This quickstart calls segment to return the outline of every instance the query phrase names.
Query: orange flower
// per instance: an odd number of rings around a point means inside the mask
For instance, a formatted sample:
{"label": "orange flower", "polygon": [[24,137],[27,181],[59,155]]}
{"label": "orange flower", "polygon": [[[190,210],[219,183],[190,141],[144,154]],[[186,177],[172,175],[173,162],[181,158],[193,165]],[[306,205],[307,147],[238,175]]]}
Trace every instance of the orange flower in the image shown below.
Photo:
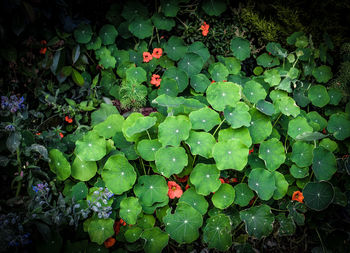
{"label": "orange flower", "polygon": [[181,178],[176,175],[175,174],[175,178],[178,179],[176,180],[182,183],[186,182],[188,179],[188,175],[185,176]]}
{"label": "orange flower", "polygon": [[62,139],[64,136],[61,132],[60,132],[59,134]]}
{"label": "orange flower", "polygon": [[42,55],[46,54],[47,48],[45,47],[46,48],[41,48],[40,50],[40,54],[44,54]]}
{"label": "orange flower", "polygon": [[126,226],[126,222],[124,221],[122,220],[124,219],[120,219],[119,223],[124,226]]}
{"label": "orange flower", "polygon": [[223,185],[225,183],[224,179],[220,178],[219,179]]}
{"label": "orange flower", "polygon": [[148,61],[152,60],[153,56],[148,52],[143,52],[143,62],[150,62]]}
{"label": "orange flower", "polygon": [[191,187],[187,184],[185,188],[185,190],[189,189]]}
{"label": "orange flower", "polygon": [[159,75],[153,74],[151,78],[150,84],[151,82],[151,84],[156,86],[156,87],[160,86],[160,84],[161,80]]}
{"label": "orange flower", "polygon": [[35,134],[38,136],[40,136],[42,134],[39,132]]}
{"label": "orange flower", "polygon": [[107,248],[109,248],[113,246],[115,244],[116,240],[115,238],[111,237],[109,238],[104,242],[104,246]]}
{"label": "orange flower", "polygon": [[180,198],[183,193],[182,189],[181,188],[176,182],[172,181],[168,181],[168,195],[170,199],[174,199],[176,196],[176,198]]}
{"label": "orange flower", "polygon": [[212,80],[211,83],[215,83],[215,80]]}
{"label": "orange flower", "polygon": [[161,48],[154,48],[153,51],[152,56],[158,59],[162,56],[162,52],[163,52]]}
{"label": "orange flower", "polygon": [[72,123],[73,121],[73,119],[68,116],[65,116],[65,121],[69,123]]}
{"label": "orange flower", "polygon": [[302,203],[303,203],[304,196],[303,196],[302,192],[298,191],[295,191],[292,196],[292,200],[294,201],[294,200],[299,202]]}
{"label": "orange flower", "polygon": [[202,34],[203,36],[207,36],[207,35],[209,31],[209,25],[205,22],[204,22],[200,29],[202,30]]}

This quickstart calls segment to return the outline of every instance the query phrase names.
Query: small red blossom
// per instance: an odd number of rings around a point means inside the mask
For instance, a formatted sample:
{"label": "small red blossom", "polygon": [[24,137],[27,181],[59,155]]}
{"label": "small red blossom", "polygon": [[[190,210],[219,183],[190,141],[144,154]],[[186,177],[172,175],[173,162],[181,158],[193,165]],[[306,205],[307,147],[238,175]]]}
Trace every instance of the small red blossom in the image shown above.
{"label": "small red blossom", "polygon": [[254,152],[254,148],[253,148],[249,150],[249,155]]}
{"label": "small red blossom", "polygon": [[227,82],[227,80],[223,80],[223,82]]}
{"label": "small red blossom", "polygon": [[148,61],[152,60],[153,56],[148,52],[143,52],[143,62],[150,62]]}
{"label": "small red blossom", "polygon": [[47,43],[47,41],[45,40],[41,40],[40,43],[42,45],[46,45]]}
{"label": "small red blossom", "polygon": [[215,83],[215,80],[212,80],[211,83]]}
{"label": "small red blossom", "polygon": [[72,123],[73,121],[73,119],[68,116],[65,116],[65,121],[69,123]]}
{"label": "small red blossom", "polygon": [[163,51],[162,48],[154,48],[153,51],[152,56],[155,58],[159,59],[162,55]]}
{"label": "small red blossom", "polygon": [[322,131],[324,135],[325,134],[327,133],[325,127]]}
{"label": "small red blossom", "polygon": [[126,222],[124,221],[122,220],[124,219],[120,219],[119,223],[124,226],[126,226]]}
{"label": "small red blossom", "polygon": [[156,87],[160,86],[160,84],[161,80],[159,75],[155,74],[153,74],[151,78],[150,84],[151,82],[151,84],[156,86]]}
{"label": "small red blossom", "polygon": [[202,26],[201,24],[200,30],[201,29],[202,30],[202,34],[203,36],[207,36],[207,35],[209,31],[209,27],[210,27],[205,21]]}
{"label": "small red blossom", "polygon": [[225,183],[224,179],[220,178],[219,179],[223,185]]}
{"label": "small red blossom", "polygon": [[254,202],[256,198],[256,196],[255,196],[250,200],[249,205],[250,207]]}
{"label": "small red blossom", "polygon": [[183,177],[181,177],[181,178],[176,175],[175,174],[175,179],[176,177],[177,181],[182,183],[187,182],[188,178],[188,175],[187,175]]}
{"label": "small red blossom", "polygon": [[236,178],[231,178],[230,181],[232,183],[237,183],[238,181],[238,179]]}
{"label": "small red blossom", "polygon": [[270,54],[272,53],[268,52],[269,55],[272,55]]}
{"label": "small red blossom", "polygon": [[116,221],[115,222],[113,226],[115,234],[118,235],[120,231],[121,223]]}
{"label": "small red blossom", "polygon": [[107,248],[109,248],[113,246],[116,242],[116,239],[112,237],[109,238],[104,242],[104,246]]}
{"label": "small red blossom", "polygon": [[189,189],[191,187],[187,184],[185,187],[185,190]]}
{"label": "small red blossom", "polygon": [[303,193],[299,191],[295,191],[292,196],[292,200],[295,201],[299,201],[297,202],[303,203],[303,199],[304,199]]}
{"label": "small red blossom", "polygon": [[45,55],[47,50],[46,46],[45,48],[41,48],[40,50],[40,54],[41,54]]}
{"label": "small red blossom", "polygon": [[61,132],[60,132],[59,134],[62,139],[64,136]]}
{"label": "small red blossom", "polygon": [[38,136],[40,136],[42,134],[39,132],[35,134]]}
{"label": "small red blossom", "polygon": [[170,199],[174,199],[176,196],[176,198],[180,198],[183,193],[182,189],[181,188],[176,182],[172,181],[168,181],[168,195]]}

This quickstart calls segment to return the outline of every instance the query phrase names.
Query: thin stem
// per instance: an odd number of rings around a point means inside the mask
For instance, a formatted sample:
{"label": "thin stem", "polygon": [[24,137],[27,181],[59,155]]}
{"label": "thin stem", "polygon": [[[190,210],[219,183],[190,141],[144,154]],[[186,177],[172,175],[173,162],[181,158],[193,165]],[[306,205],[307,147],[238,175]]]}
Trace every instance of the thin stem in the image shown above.
{"label": "thin stem", "polygon": [[150,140],[151,140],[151,137],[147,129],[146,132]]}
{"label": "thin stem", "polygon": [[154,33],[154,28],[155,28],[153,25],[152,31],[152,35],[148,45],[148,50],[149,48],[150,47],[154,37],[153,35]]}
{"label": "thin stem", "polygon": [[215,130],[213,134],[213,135],[215,139],[215,135],[216,133],[219,129],[223,123],[226,119],[225,120],[224,118]]}
{"label": "thin stem", "polygon": [[20,181],[19,179],[16,192],[16,197],[18,197],[20,192],[22,181],[21,173],[22,169],[22,167],[20,157],[20,153],[19,146],[16,150],[17,157],[18,169],[18,173],[20,177]]}
{"label": "thin stem", "polygon": [[274,125],[272,127],[273,129],[274,127],[277,123],[282,115],[282,113],[280,113],[280,114],[274,123]]}
{"label": "thin stem", "polygon": [[193,168],[197,155],[194,155],[192,163],[192,168]]}
{"label": "thin stem", "polygon": [[322,248],[323,252],[326,252],[323,241],[321,237],[317,228],[315,229],[321,243]]}
{"label": "thin stem", "polygon": [[246,177],[246,176],[245,174],[241,181],[241,184],[243,182]]}
{"label": "thin stem", "polygon": [[252,205],[253,208],[255,204],[258,198],[259,197],[256,197]]}
{"label": "thin stem", "polygon": [[275,208],[270,207],[271,210],[282,212],[287,212],[288,210],[275,209]]}
{"label": "thin stem", "polygon": [[187,31],[188,27],[182,20],[181,20],[177,17],[175,18],[180,21],[180,23],[184,26]]}
{"label": "thin stem", "polygon": [[233,235],[237,232],[244,226],[244,222],[242,222],[237,228],[236,230],[235,228],[235,232],[234,230]]}
{"label": "thin stem", "polygon": [[284,145],[285,151],[285,153],[287,153],[286,142],[287,144],[287,140],[288,138],[286,134]]}
{"label": "thin stem", "polygon": [[145,175],[147,175],[144,164],[142,158],[139,158],[140,161],[143,168],[144,174]]}

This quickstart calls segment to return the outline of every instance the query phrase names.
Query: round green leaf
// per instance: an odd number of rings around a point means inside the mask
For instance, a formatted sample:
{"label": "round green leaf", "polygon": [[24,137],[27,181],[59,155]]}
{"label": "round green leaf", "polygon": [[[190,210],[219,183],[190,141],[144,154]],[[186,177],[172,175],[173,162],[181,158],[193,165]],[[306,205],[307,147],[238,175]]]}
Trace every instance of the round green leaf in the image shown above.
{"label": "round green leaf", "polygon": [[172,239],[179,243],[190,243],[196,240],[199,236],[199,229],[202,225],[203,221],[202,216],[199,212],[186,203],[181,203],[177,205],[175,213],[171,215],[170,208],[167,212],[167,215],[162,219],[165,225],[165,229]]}
{"label": "round green leaf", "polygon": [[219,142],[214,145],[213,150],[213,156],[216,162],[218,170],[232,169],[240,171],[244,169],[245,165],[247,164],[249,151],[248,147],[239,139],[233,139],[223,142]]}
{"label": "round green leaf", "polygon": [[252,81],[249,81],[245,84],[243,89],[243,93],[248,100],[250,102],[254,104],[258,102],[259,100],[264,99],[265,99],[267,94],[265,90],[261,84],[255,81],[251,80]]}
{"label": "round green leaf", "polygon": [[101,48],[102,42],[101,38],[99,37],[97,37],[92,40],[90,40],[90,42],[86,44],[86,48],[89,50],[97,50]]}
{"label": "round green leaf", "polygon": [[183,202],[186,203],[191,206],[198,211],[201,215],[205,215],[207,211],[209,205],[205,198],[201,195],[197,194],[197,192],[192,188],[188,188],[190,189],[186,190],[179,200],[178,204],[179,203]]}
{"label": "round green leaf", "polygon": [[276,189],[275,183],[275,179],[274,174],[267,170],[262,168],[255,168],[250,172],[248,182],[249,187],[253,190],[256,191],[260,199],[268,201],[273,195]]}
{"label": "round green leaf", "polygon": [[190,84],[192,88],[194,88],[196,92],[199,92],[204,93],[207,88],[210,84],[211,83],[209,79],[203,74],[199,74],[192,76],[190,80]]}
{"label": "round green leaf", "polygon": [[259,56],[258,56],[256,60],[257,60],[257,64],[264,67],[265,68],[270,68],[279,65],[280,63],[279,59],[276,57],[270,56],[269,54],[265,53],[264,53]]}
{"label": "round green leaf", "polygon": [[273,228],[274,216],[271,211],[270,207],[264,204],[259,206],[258,206],[247,209],[240,212],[240,218],[244,221],[246,230],[249,235],[258,238],[256,239],[261,239],[262,237],[267,236],[272,232]]}
{"label": "round green leaf", "polygon": [[81,160],[77,155],[74,160],[72,165],[72,169],[71,173],[72,177],[78,180],[83,181],[87,181],[94,177],[97,171],[97,167],[96,162],[92,161],[85,161]]}
{"label": "round green leaf", "polygon": [[115,40],[118,34],[117,30],[116,29],[113,25],[109,24],[105,24],[100,30],[99,33],[99,37],[101,38],[103,46],[104,45],[110,45],[115,43]]}
{"label": "round green leaf", "polygon": [[182,70],[187,73],[188,76],[191,77],[195,75],[200,73],[203,67],[204,62],[201,56],[197,54],[188,52],[190,53],[186,53],[182,59],[178,62],[178,67],[181,71]]}
{"label": "round green leaf", "polygon": [[153,23],[158,30],[162,30],[171,31],[171,30],[175,25],[175,23],[174,19],[165,17],[161,14],[157,13],[155,13],[152,17],[151,19]]}
{"label": "round green leaf", "polygon": [[185,150],[181,147],[163,147],[158,150],[155,155],[155,161],[157,168],[157,169],[161,174],[162,175],[168,178],[172,175],[175,174],[179,174],[188,163],[188,157]]}
{"label": "round green leaf", "polygon": [[118,114],[111,114],[113,115],[109,115],[106,120],[96,125],[95,125],[93,129],[101,136],[105,137],[107,139],[113,137],[116,133],[117,132],[121,132],[124,121],[124,117]]}
{"label": "round green leaf", "polygon": [[338,105],[341,100],[343,97],[343,92],[339,89],[335,88],[331,88],[328,90],[329,98],[330,96],[330,100],[329,104],[334,105]]}
{"label": "round green leaf", "polygon": [[114,219],[109,218],[107,219],[95,219],[97,218],[90,220],[88,227],[88,231],[91,241],[101,245],[104,241],[110,237],[115,233],[113,227],[114,223]]}
{"label": "round green leaf", "polygon": [[311,101],[312,104],[318,107],[323,107],[329,103],[330,99],[327,90],[324,86],[320,85],[314,85],[313,87],[312,85],[308,92],[308,97]]}
{"label": "round green leaf", "polygon": [[118,154],[109,157],[103,168],[101,175],[108,189],[114,193],[119,195],[128,190],[132,188],[136,180],[136,173],[132,165],[128,161],[122,154]]}
{"label": "round green leaf", "polygon": [[137,222],[137,226],[138,226],[143,229],[151,228],[154,227],[156,221],[153,215],[141,214],[138,218]]}
{"label": "round green leaf", "polygon": [[209,0],[205,0],[202,4],[202,6],[201,6],[205,13],[209,15],[210,16],[219,16],[227,9],[226,2],[222,0],[215,0],[217,1]]}
{"label": "round green leaf", "polygon": [[194,185],[197,193],[205,196],[211,194],[209,193],[214,192],[218,190],[221,184],[221,183],[219,179],[220,173],[219,171],[214,164],[204,164],[200,163],[196,165],[191,173],[190,178],[191,183]]}
{"label": "round green leaf", "polygon": [[286,158],[284,147],[282,143],[277,139],[275,138],[271,138],[271,139],[264,141],[260,144],[259,151],[259,158],[263,159],[265,162],[266,168],[271,171],[273,171],[279,168],[284,162]]}
{"label": "round green leaf", "polygon": [[266,50],[272,54],[274,56],[276,56],[282,59],[287,57],[287,50],[281,47],[280,43],[273,42],[269,42],[266,46]]}
{"label": "round green leaf", "polygon": [[116,108],[116,107],[111,104],[109,104],[101,103],[100,108],[92,113],[91,116],[91,122],[92,126],[94,126],[101,122],[105,121],[109,115],[115,114],[119,114],[119,112]]}
{"label": "round green leaf", "polygon": [[74,30],[74,37],[76,41],[77,42],[82,44],[86,44],[86,43],[90,42],[91,39],[93,34],[91,27],[89,24],[83,24],[78,27],[78,28]]}
{"label": "round green leaf", "polygon": [[290,158],[297,166],[302,167],[307,167],[311,165],[312,164],[313,152],[313,148],[314,148],[312,144],[308,144],[304,142],[300,141],[298,141],[294,143],[292,147],[292,153]]}
{"label": "round green leaf", "polygon": [[304,200],[306,205],[310,208],[314,210],[319,211],[326,209],[332,202],[334,197],[334,191],[333,186],[328,182],[322,181],[320,182],[310,182],[304,187],[303,192]]}
{"label": "round green leaf", "polygon": [[306,116],[308,120],[308,123],[313,127],[314,131],[318,131],[322,130],[322,129],[327,127],[327,120],[322,117],[318,112],[314,111],[310,112],[309,112]]}
{"label": "round green leaf", "polygon": [[307,167],[299,167],[294,164],[290,167],[290,173],[293,177],[298,179],[307,177],[309,174],[309,168]]}
{"label": "round green leaf", "polygon": [[194,111],[189,114],[189,118],[191,122],[192,126],[192,129],[202,129],[208,132],[215,126],[219,124],[221,122],[219,114],[213,110],[207,107],[204,107],[204,108]]}
{"label": "round green leaf", "polygon": [[126,138],[131,138],[137,134],[141,133],[148,130],[150,128],[156,124],[157,119],[156,117],[152,117],[149,116],[145,117],[141,117],[137,118],[133,124],[129,127],[124,129],[126,130],[123,133],[125,134]]}
{"label": "round green leaf", "polygon": [[206,225],[203,230],[203,241],[208,244],[208,248],[213,248],[220,251],[225,251],[227,252],[231,246],[232,245],[231,222],[230,218],[224,214],[218,214],[207,219],[206,224]]}
{"label": "round green leaf", "polygon": [[88,189],[84,182],[80,182],[76,184],[71,188],[72,196],[73,198],[74,196],[74,201],[77,201],[82,200],[86,198],[88,194]]}
{"label": "round green leaf", "polygon": [[122,131],[127,141],[132,142],[136,141],[141,135],[141,133],[134,134],[133,136],[128,136],[126,133],[127,129],[133,126],[138,127],[136,126],[135,126],[135,122],[140,118],[144,118],[144,117],[141,113],[133,112],[128,116],[124,122],[122,127]]}
{"label": "round green leaf", "polygon": [[57,149],[51,149],[49,153],[50,163],[49,161],[50,170],[56,174],[57,175],[57,179],[62,181],[67,179],[70,176],[71,172],[71,166],[69,162],[67,160],[62,153],[62,152]]}
{"label": "round green leaf", "polygon": [[239,139],[248,147],[250,147],[252,144],[252,140],[248,129],[244,127],[238,129],[234,129],[230,128],[220,130],[218,136],[218,140],[219,142],[223,142],[230,139]]}
{"label": "round green leaf", "polygon": [[233,57],[224,57],[220,58],[218,57],[219,60],[224,63],[229,72],[229,74],[234,75],[238,75],[240,73],[241,69],[241,63],[237,58]]}
{"label": "round green leaf", "polygon": [[270,84],[271,87],[276,86],[281,82],[281,78],[279,73],[277,69],[267,69],[269,70],[265,70],[264,75],[264,81]]}
{"label": "round green leaf", "polygon": [[146,5],[145,5],[141,2],[137,0],[130,0],[123,3],[123,10],[121,14],[122,17],[130,21],[139,16],[146,17],[148,16],[148,10]]}
{"label": "round green leaf", "polygon": [[155,159],[155,154],[162,145],[161,144],[156,138],[156,140],[152,140],[144,139],[145,140],[141,140],[137,145],[137,150],[142,158],[147,161],[154,161]]}
{"label": "round green leaf", "polygon": [[188,77],[186,73],[186,72],[175,67],[169,67],[164,73],[162,77],[163,79],[167,78],[174,79],[177,83],[179,92],[181,92],[185,90],[188,85]]}
{"label": "round green leaf", "polygon": [[202,156],[206,158],[211,158],[212,156],[212,149],[216,141],[215,139],[210,133],[200,132],[191,131],[190,134],[189,138],[185,141],[189,146],[192,154],[194,155],[198,155]]}
{"label": "round green leaf", "polygon": [[250,49],[250,44],[248,40],[238,37],[237,37],[233,39],[232,38],[230,46],[234,56],[238,59],[242,61],[250,57],[251,50]]}
{"label": "round green leaf", "polygon": [[243,126],[249,127],[250,126],[251,116],[249,113],[249,106],[247,105],[243,102],[236,102],[238,103],[234,106],[236,107],[227,106],[224,110],[224,114],[225,118],[230,125],[233,129],[239,128]]}
{"label": "round green leaf", "polygon": [[142,208],[139,202],[138,198],[133,197],[129,197],[124,199],[120,202],[120,212],[119,214],[122,219],[128,224],[134,225],[136,223],[137,217],[141,212],[142,210]]}
{"label": "round green leaf", "polygon": [[129,228],[125,231],[124,236],[127,242],[131,243],[135,242],[139,239],[141,234],[142,234],[143,230],[139,227],[134,226]]}
{"label": "round green leaf", "polygon": [[99,134],[95,131],[91,131],[84,135],[82,139],[77,141],[76,144],[75,153],[81,160],[86,161],[97,161],[103,158],[106,154],[106,141],[104,137],[99,136]]}
{"label": "round green leaf", "polygon": [[340,112],[342,113],[336,113],[331,115],[329,120],[328,123],[327,130],[334,135],[334,138],[338,140],[344,140],[349,137],[350,137],[350,119],[349,114]]}
{"label": "round green leaf", "polygon": [[146,72],[143,68],[139,67],[131,67],[126,70],[126,78],[128,81],[132,81],[134,83],[140,84],[147,81],[147,76],[146,78],[147,73]]}
{"label": "round green leaf", "polygon": [[190,130],[191,128],[191,123],[187,117],[183,115],[178,115],[180,116],[170,116],[166,118],[163,122],[159,124],[158,131],[159,129],[158,136],[159,141],[163,146],[170,145],[175,146],[179,146],[182,140],[184,140],[188,139]]}
{"label": "round green leaf", "polygon": [[284,97],[282,98],[277,100],[275,103],[278,108],[284,115],[288,116],[292,115],[294,117],[298,116],[300,113],[300,109],[298,105],[296,104],[294,99],[290,97]]}
{"label": "round green leaf", "polygon": [[184,42],[180,37],[172,36],[171,36],[167,43],[164,46],[164,51],[171,60],[177,61],[183,57],[186,53],[188,48],[187,47]]}
{"label": "round green leaf", "polygon": [[153,31],[153,27],[152,23],[150,19],[146,19],[141,17],[137,17],[130,23],[129,27],[129,31],[135,36],[140,39],[143,39],[152,36]]}
{"label": "round green leaf", "polygon": [[216,81],[217,82],[221,82],[225,80],[227,80],[227,76],[229,75],[229,72],[227,68],[221,62],[217,62],[210,65],[208,70],[211,76],[212,80]]}
{"label": "round green leaf", "polygon": [[241,99],[241,87],[238,85],[234,83],[228,82],[216,82],[209,86],[206,91],[207,99],[209,103],[214,109],[218,111],[222,111],[224,110],[226,106],[230,106],[235,107],[236,103]]}
{"label": "round green leaf", "polygon": [[337,164],[336,159],[332,152],[322,147],[318,147],[313,150],[313,155],[312,168],[317,179],[320,180],[330,180],[332,176],[337,170]]}
{"label": "round green leaf", "polygon": [[253,143],[253,144],[260,143],[266,139],[272,132],[272,125],[269,117],[261,113],[257,110],[252,108],[250,112],[251,116],[251,120],[249,128],[248,127]]}
{"label": "round green leaf", "polygon": [[332,72],[330,67],[325,65],[323,65],[316,68],[312,71],[312,74],[315,78],[317,82],[322,83],[327,83],[333,76]]}
{"label": "round green leaf", "polygon": [[178,5],[179,3],[179,1],[175,0],[162,0],[161,3],[161,10],[164,14],[165,16],[170,17],[175,17],[180,9]]}
{"label": "round green leaf", "polygon": [[271,116],[274,114],[275,114],[275,108],[273,104],[264,100],[259,100],[256,105],[256,108],[262,113],[266,115]]}
{"label": "round green leaf", "polygon": [[137,197],[139,198],[141,205],[150,206],[158,202],[163,202],[167,200],[168,198],[168,187],[164,177],[157,175],[143,175],[145,176],[140,176],[137,183],[134,188],[134,192]]}
{"label": "round green leaf", "polygon": [[276,200],[282,199],[286,194],[288,190],[288,187],[289,185],[284,176],[284,175],[276,171],[273,172],[273,173],[275,180],[276,189],[273,195],[273,198]]}
{"label": "round green leaf", "polygon": [[322,140],[319,145],[322,147],[323,147],[331,152],[333,152],[337,150],[338,146],[338,144],[334,141],[328,138],[326,138]]}
{"label": "round green leaf", "polygon": [[202,42],[198,41],[196,41],[189,46],[188,51],[199,55],[202,57],[204,64],[210,58],[210,54],[208,49]]}
{"label": "round green leaf", "polygon": [[250,201],[254,196],[254,194],[252,190],[250,189],[246,183],[241,183],[234,186],[235,194],[235,198],[234,203],[237,204],[242,207],[248,205]]}
{"label": "round green leaf", "polygon": [[294,234],[296,229],[296,226],[292,218],[290,217],[285,217],[285,214],[278,214],[280,215],[276,216],[280,226],[279,225],[278,235],[281,236],[290,236]]}
{"label": "round green leaf", "polygon": [[303,117],[300,116],[296,118],[289,121],[288,126],[288,132],[287,130],[288,135],[294,139],[299,135],[301,135],[305,133],[311,133],[313,132],[313,128],[308,124],[306,119]]}
{"label": "round green leaf", "polygon": [[168,245],[169,235],[161,230],[158,226],[153,228],[145,229],[141,236],[145,241],[144,250],[147,253],[157,253],[162,252],[163,249]]}
{"label": "round green leaf", "polygon": [[223,183],[225,184],[221,184],[220,188],[218,189],[212,197],[212,201],[215,207],[219,208],[220,209],[224,209],[230,206],[233,202],[235,198],[235,191],[233,187],[229,184]]}

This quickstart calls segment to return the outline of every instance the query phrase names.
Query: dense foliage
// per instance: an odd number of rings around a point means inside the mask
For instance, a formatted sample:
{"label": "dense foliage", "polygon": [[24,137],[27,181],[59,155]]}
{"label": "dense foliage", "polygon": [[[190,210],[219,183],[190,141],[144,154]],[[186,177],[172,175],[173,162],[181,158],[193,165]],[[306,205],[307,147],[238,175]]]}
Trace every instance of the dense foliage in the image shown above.
{"label": "dense foliage", "polygon": [[[349,51],[344,43],[342,58],[335,54],[335,47],[330,36],[325,32],[316,42],[305,29],[291,33],[283,40],[276,41],[274,36],[261,37],[253,22],[243,25],[250,18],[258,20],[252,13],[252,5],[234,8],[225,1],[206,0],[199,2],[163,0],[153,6],[134,1],[111,5],[105,16],[106,22],[93,23],[83,18],[72,19],[66,12],[63,28],[47,29],[42,37],[28,37],[22,41],[23,50],[8,42],[1,50],[2,62],[7,64],[1,99],[1,135],[5,140],[1,149],[0,163],[2,167],[5,199],[1,201],[0,238],[2,250],[28,248],[40,252],[81,252],[110,251],[115,252],[142,251],[146,252],[208,250],[253,252],[258,249],[280,252],[284,250],[322,252],[332,249],[336,252],[344,252],[349,241],[349,195],[350,105],[348,93],[348,77]],[[18,36],[25,32],[19,19],[12,31]],[[23,9],[35,16],[35,7],[22,1]],[[239,17],[227,17],[229,12],[239,14]]]}

